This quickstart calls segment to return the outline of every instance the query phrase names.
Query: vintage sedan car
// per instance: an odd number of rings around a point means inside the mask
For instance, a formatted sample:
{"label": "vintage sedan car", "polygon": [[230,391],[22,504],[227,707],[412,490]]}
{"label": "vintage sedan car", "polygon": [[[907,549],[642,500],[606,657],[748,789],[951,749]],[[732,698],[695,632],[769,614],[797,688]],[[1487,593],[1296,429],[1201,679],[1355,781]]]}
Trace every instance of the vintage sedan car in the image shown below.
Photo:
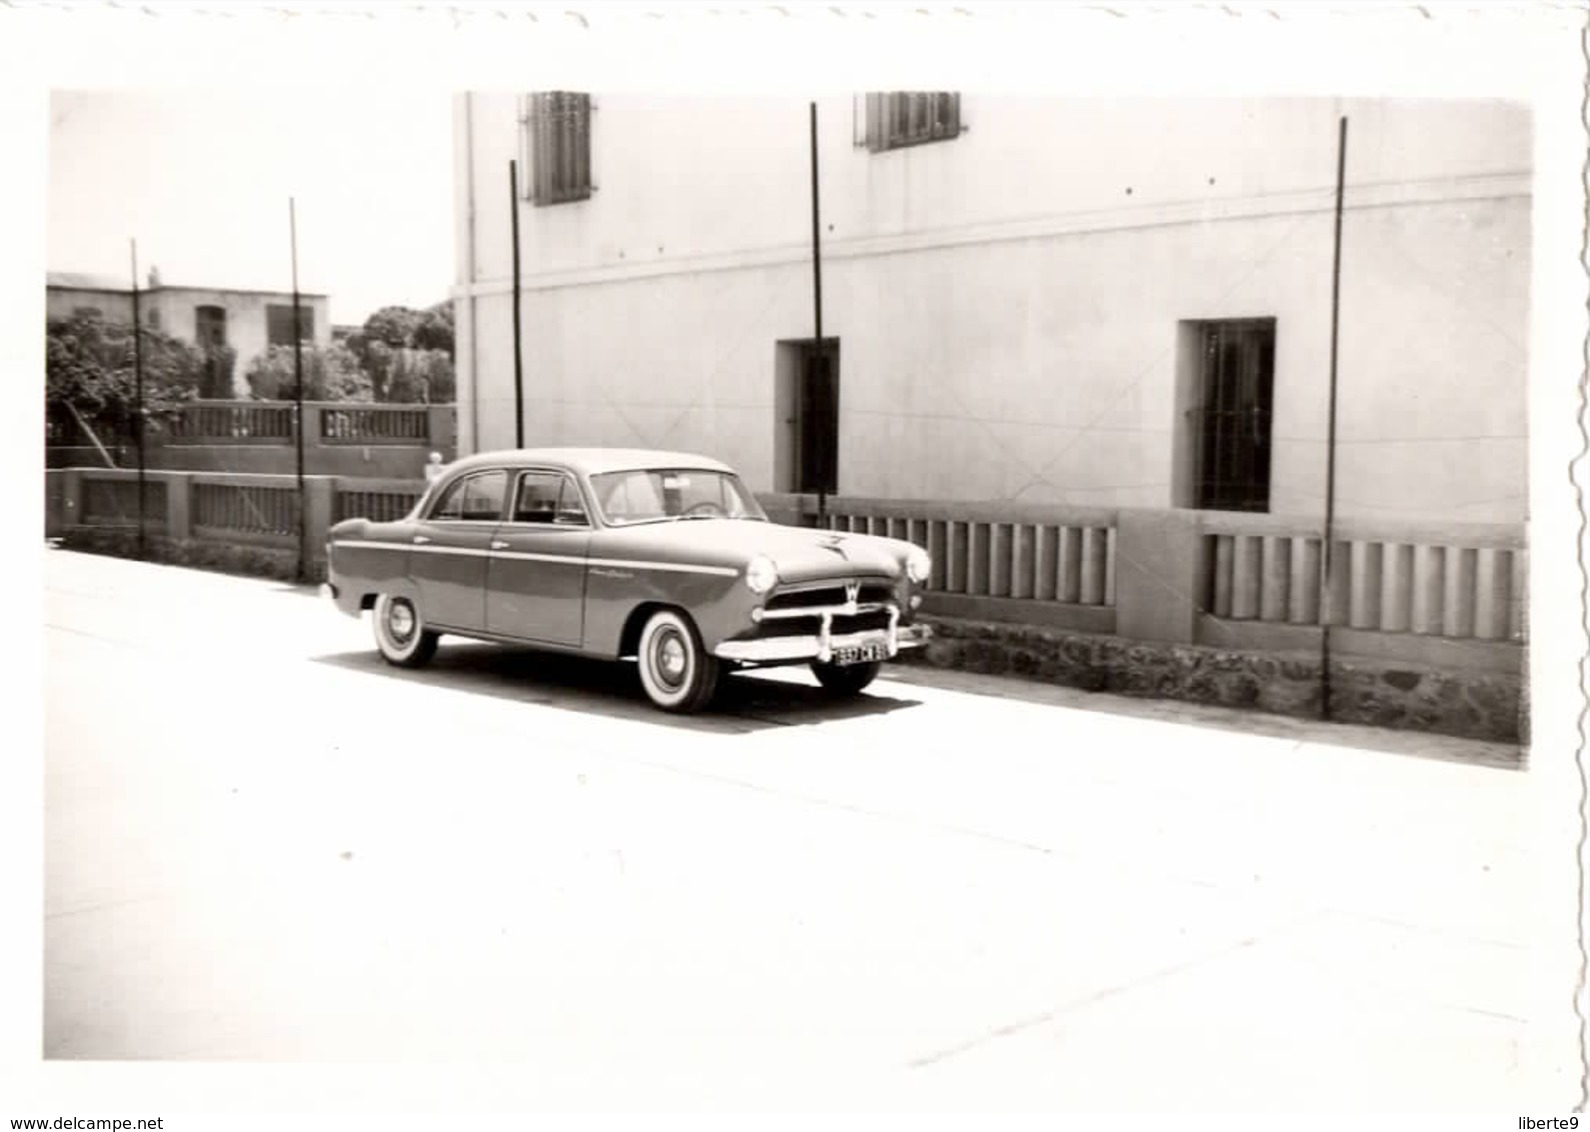
{"label": "vintage sedan car", "polygon": [[376,649],[391,665],[418,666],[430,660],[444,634],[637,663],[642,686],[658,708],[681,713],[705,707],[725,670],[808,664],[822,686],[842,696],[858,693],[875,678],[882,662],[928,641],[930,629],[915,618],[930,571],[928,553],[905,540],[775,525],[729,466],[703,456],[657,451],[602,449],[539,449],[485,453],[459,460],[430,484],[408,517],[390,523],[352,517],[329,529],[327,594],[344,614],[372,613]]}

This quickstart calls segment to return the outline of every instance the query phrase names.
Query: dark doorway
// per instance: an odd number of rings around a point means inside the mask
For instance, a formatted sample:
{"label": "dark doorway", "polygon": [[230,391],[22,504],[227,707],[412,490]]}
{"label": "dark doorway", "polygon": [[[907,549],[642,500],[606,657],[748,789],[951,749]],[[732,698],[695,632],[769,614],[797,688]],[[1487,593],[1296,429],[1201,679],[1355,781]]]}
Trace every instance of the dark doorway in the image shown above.
{"label": "dark doorway", "polygon": [[1197,463],[1194,505],[1200,509],[1263,512],[1269,509],[1276,321],[1272,318],[1199,323],[1201,384],[1199,403],[1195,413]]}
{"label": "dark doorway", "polygon": [[779,491],[834,494],[838,489],[839,339],[825,338],[820,345],[813,339],[778,342],[777,346],[775,410],[778,424],[775,440],[775,481]]}

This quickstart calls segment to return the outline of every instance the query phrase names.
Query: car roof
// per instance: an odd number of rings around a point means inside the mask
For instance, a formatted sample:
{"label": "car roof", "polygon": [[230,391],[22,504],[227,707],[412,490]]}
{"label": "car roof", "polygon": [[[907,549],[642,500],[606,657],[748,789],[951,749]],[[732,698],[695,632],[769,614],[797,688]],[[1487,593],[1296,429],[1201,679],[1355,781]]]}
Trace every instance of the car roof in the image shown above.
{"label": "car roof", "polygon": [[689,468],[732,472],[731,468],[720,461],[699,454],[655,449],[627,448],[548,447],[489,451],[462,458],[454,463],[453,470],[458,470],[486,466],[547,464],[565,467],[589,475],[640,468]]}

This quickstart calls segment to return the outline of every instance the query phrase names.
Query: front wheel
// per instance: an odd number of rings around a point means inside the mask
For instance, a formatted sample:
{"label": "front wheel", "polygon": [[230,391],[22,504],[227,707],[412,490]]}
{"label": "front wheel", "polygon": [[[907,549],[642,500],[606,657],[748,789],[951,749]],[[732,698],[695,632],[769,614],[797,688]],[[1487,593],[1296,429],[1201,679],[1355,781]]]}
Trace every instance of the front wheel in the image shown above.
{"label": "front wheel", "polygon": [[707,653],[693,624],[687,617],[673,610],[660,610],[652,615],[643,629],[638,650],[638,663],[641,682],[648,696],[655,705],[667,711],[685,713],[697,711],[706,706],[716,691],[720,670],[718,659]]}
{"label": "front wheel", "polygon": [[439,635],[425,628],[417,608],[408,598],[383,593],[376,600],[373,612],[373,630],[379,654],[389,663],[401,667],[419,667],[428,662],[436,651]]}
{"label": "front wheel", "polygon": [[851,665],[836,665],[831,663],[813,662],[811,668],[819,683],[829,692],[842,696],[854,696],[867,687],[877,676],[881,669],[881,663],[875,661]]}

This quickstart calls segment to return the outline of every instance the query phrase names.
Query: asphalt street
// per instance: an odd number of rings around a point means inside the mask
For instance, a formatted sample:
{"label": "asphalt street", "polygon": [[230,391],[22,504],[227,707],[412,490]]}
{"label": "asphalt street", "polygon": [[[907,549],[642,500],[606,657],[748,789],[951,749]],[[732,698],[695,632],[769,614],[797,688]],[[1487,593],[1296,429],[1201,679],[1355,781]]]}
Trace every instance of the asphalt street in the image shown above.
{"label": "asphalt street", "polygon": [[737,678],[711,713],[680,719],[651,709],[632,670],[447,639],[430,669],[409,674],[379,661],[366,622],[342,616],[307,588],[55,551],[46,556],[44,1055],[47,1059],[512,1064],[533,1105],[798,1107],[860,1102],[892,1107],[1563,1112],[1576,1099],[1545,985],[1532,776],[1505,747],[1126,700],[958,674],[893,669],[858,701],[834,704],[806,676]]}

